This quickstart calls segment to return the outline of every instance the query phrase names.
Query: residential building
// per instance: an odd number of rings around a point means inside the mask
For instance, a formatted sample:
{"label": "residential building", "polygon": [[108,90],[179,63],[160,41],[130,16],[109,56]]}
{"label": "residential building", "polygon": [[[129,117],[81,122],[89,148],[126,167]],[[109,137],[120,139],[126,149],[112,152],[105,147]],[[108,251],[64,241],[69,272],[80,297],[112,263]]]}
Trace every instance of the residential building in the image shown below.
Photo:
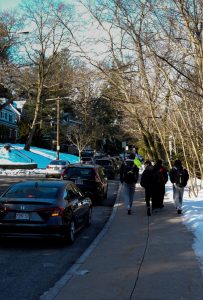
{"label": "residential building", "polygon": [[[18,122],[20,119],[20,113],[15,107],[13,104],[10,104],[0,111],[0,142],[11,142],[15,143],[18,137]],[[1,99],[0,102],[4,102],[5,100],[6,99]]]}

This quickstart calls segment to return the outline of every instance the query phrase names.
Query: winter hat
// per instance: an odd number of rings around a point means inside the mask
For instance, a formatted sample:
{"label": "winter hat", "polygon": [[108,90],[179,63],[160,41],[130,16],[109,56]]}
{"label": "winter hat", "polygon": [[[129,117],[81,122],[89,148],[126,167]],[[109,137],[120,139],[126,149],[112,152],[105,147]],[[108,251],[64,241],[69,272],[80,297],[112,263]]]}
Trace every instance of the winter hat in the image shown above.
{"label": "winter hat", "polygon": [[158,159],[156,163],[157,166],[162,166],[162,160],[160,159]]}
{"label": "winter hat", "polygon": [[174,162],[175,166],[181,166],[182,164],[180,160],[179,159],[175,160],[175,164]]}
{"label": "winter hat", "polygon": [[144,165],[149,166],[153,165],[152,164],[150,160],[146,160],[144,164]]}

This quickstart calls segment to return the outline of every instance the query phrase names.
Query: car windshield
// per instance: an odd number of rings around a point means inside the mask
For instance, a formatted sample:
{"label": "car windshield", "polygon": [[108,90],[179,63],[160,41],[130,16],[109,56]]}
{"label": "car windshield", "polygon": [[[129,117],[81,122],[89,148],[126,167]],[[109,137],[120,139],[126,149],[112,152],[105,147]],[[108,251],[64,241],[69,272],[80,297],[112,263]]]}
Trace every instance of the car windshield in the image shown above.
{"label": "car windshield", "polygon": [[51,165],[66,165],[66,161],[62,161],[58,160],[59,161],[55,160],[57,161],[52,161],[48,164]]}
{"label": "car windshield", "polygon": [[68,168],[66,174],[68,178],[75,178],[79,177],[85,179],[93,179],[95,178],[94,174],[94,170],[90,168],[76,168],[72,167],[74,168]]}
{"label": "car windshield", "polygon": [[19,187],[12,187],[1,197],[12,198],[31,198],[48,199],[52,199],[57,197],[58,189],[57,187],[33,187],[27,186],[29,187],[23,186]]}
{"label": "car windshield", "polygon": [[82,157],[82,161],[92,161],[92,158],[90,157]]}
{"label": "car windshield", "polygon": [[108,160],[96,160],[95,163],[99,165],[106,166],[111,166],[112,164],[112,162]]}

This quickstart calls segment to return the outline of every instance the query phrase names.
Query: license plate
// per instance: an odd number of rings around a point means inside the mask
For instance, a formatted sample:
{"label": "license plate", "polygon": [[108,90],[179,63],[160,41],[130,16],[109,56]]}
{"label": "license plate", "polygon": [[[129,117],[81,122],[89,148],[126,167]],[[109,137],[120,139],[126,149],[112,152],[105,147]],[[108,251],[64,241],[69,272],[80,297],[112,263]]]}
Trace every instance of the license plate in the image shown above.
{"label": "license plate", "polygon": [[75,183],[78,184],[83,184],[83,180],[78,178],[78,179],[75,180]]}
{"label": "license plate", "polygon": [[29,213],[16,213],[16,220],[29,220]]}

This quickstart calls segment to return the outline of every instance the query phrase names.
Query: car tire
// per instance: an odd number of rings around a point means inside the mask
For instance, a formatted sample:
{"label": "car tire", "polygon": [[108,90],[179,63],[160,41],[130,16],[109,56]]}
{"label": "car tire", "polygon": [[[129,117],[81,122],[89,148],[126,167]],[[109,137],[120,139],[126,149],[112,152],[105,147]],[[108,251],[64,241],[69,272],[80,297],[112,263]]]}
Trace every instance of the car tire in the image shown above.
{"label": "car tire", "polygon": [[66,231],[63,235],[63,242],[66,244],[73,244],[75,240],[75,223],[73,219],[70,222]]}

